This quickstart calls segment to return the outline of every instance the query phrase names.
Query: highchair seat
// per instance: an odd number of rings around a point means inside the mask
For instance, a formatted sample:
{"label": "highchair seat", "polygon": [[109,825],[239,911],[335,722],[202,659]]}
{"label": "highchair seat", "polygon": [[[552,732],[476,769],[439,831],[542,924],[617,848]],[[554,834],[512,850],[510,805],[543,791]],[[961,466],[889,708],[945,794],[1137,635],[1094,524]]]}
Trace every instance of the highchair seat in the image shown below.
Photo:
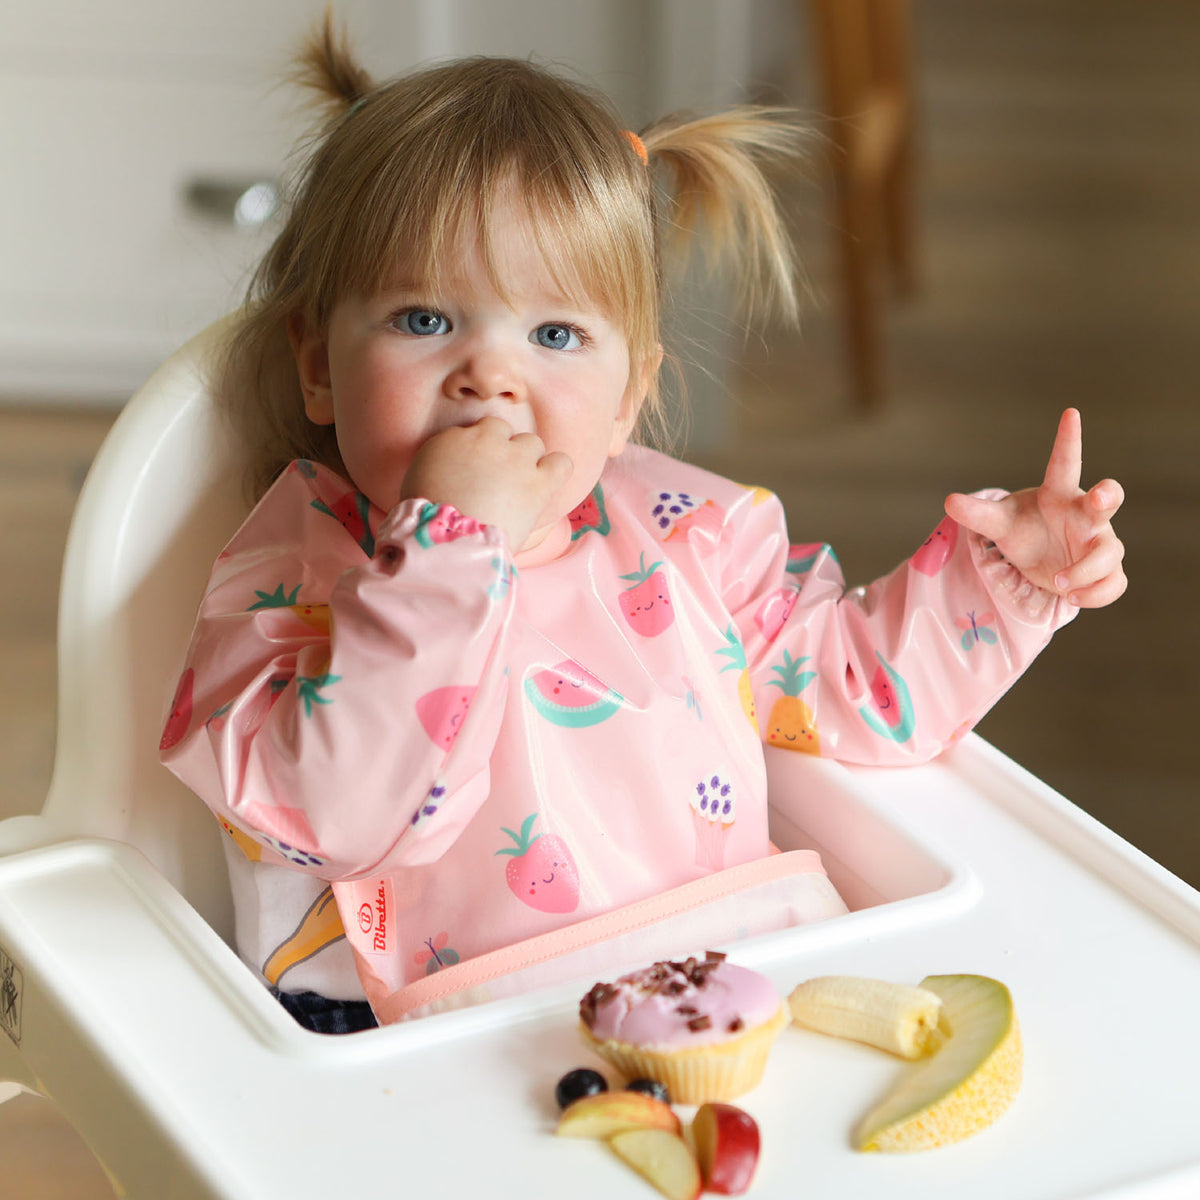
{"label": "highchair seat", "polygon": [[[555,1186],[585,1200],[636,1187],[617,1158],[553,1136],[555,1079],[585,1059],[576,1031],[578,1002],[594,978],[345,1037],[324,1037],[299,1028],[231,950],[232,921],[220,835],[213,817],[157,761],[160,726],[211,563],[244,514],[237,454],[211,407],[206,372],[226,328],[219,323],[182,349],[151,378],[116,422],[83,489],[67,546],[60,609],[59,740],[51,789],[41,814],[0,822],[0,1077],[53,1099],[107,1168],[120,1195],[155,1200],[254,1200],[365,1195],[539,1195]],[[877,1184],[895,1200],[922,1197],[969,1177],[972,1196],[1039,1198],[1097,1195],[1115,1179],[1176,1187],[1153,1195],[1200,1195],[1200,1156],[1186,1103],[1200,1074],[1200,1039],[1187,1038],[1200,970],[1200,896],[973,735],[926,768],[851,769],[812,756],[767,749],[769,791],[789,794],[790,821],[773,814],[772,839],[783,849],[816,848],[851,913],[833,920],[733,943],[736,960],[771,975],[782,993],[812,974],[855,973],[914,982],[925,973],[974,970],[1009,982],[1029,1033],[1029,1070],[1020,1098],[996,1129]],[[763,1126],[764,1158],[754,1194],[794,1197],[814,1180],[823,1195],[869,1193],[877,1168],[849,1149],[848,1128],[895,1074],[895,1064],[820,1044],[818,1035],[786,1030],[775,1046],[764,1083],[744,1101]],[[1148,979],[1154,978],[1152,1020],[1114,1036],[1145,1004]],[[1119,1118],[1120,1137],[1095,1137]],[[1113,1054],[1122,1040],[1138,1053]]]}

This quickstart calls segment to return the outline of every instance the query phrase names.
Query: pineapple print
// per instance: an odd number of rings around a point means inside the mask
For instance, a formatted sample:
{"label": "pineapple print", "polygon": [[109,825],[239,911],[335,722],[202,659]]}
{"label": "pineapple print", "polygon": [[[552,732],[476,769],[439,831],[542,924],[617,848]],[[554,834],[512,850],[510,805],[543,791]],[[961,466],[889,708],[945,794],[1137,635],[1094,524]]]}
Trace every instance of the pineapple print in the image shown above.
{"label": "pineapple print", "polygon": [[758,730],[757,713],[744,648],[732,622],[724,634],[726,645],[717,650],[716,654],[728,657],[730,661],[721,669],[722,673],[731,670],[741,671],[738,680],[738,694],[742,708],[757,736]]}
{"label": "pineapple print", "polygon": [[782,665],[771,669],[780,678],[769,681],[769,686],[780,687],[782,694],[774,703],[767,724],[767,744],[795,751],[820,755],[819,735],[813,720],[813,715],[807,703],[799,698],[801,692],[815,676],[816,672],[799,669],[809,660],[807,656],[794,660],[785,649]]}

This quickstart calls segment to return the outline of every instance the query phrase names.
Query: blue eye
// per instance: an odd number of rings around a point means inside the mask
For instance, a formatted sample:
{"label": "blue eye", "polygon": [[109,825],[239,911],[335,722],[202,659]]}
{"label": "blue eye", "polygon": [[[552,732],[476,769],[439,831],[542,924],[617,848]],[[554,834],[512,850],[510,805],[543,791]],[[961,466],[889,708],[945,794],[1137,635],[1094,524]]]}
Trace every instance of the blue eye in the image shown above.
{"label": "blue eye", "polygon": [[556,350],[570,350],[577,349],[583,344],[577,331],[569,325],[557,323],[548,323],[538,327],[532,334],[530,339],[545,348]]}
{"label": "blue eye", "polygon": [[450,324],[447,318],[434,310],[417,308],[406,311],[398,316],[395,323],[406,332],[419,336],[426,336],[442,334],[449,331]]}

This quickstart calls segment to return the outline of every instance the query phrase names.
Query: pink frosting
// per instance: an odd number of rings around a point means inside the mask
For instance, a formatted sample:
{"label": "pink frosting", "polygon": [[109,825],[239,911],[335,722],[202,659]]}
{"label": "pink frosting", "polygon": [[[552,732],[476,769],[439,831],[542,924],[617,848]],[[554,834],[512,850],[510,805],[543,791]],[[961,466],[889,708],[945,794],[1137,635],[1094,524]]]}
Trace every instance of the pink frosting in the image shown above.
{"label": "pink frosting", "polygon": [[616,1040],[650,1048],[675,1050],[721,1042],[752,1026],[768,1021],[779,1010],[781,1002],[772,982],[756,972],[723,961],[712,954],[706,961],[662,962],[619,978],[614,984],[598,983],[581,1002],[581,1017],[593,1036],[600,1040]]}

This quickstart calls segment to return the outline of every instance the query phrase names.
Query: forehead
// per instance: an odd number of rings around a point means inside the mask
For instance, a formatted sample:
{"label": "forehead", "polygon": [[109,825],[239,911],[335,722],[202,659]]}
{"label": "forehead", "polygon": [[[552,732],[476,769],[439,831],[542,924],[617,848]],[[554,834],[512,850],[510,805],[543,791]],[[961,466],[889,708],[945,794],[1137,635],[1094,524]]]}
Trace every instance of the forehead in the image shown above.
{"label": "forehead", "polygon": [[600,282],[594,267],[594,241],[584,230],[588,221],[577,212],[570,215],[551,211],[545,201],[521,193],[515,184],[507,182],[495,188],[489,199],[457,204],[438,215],[432,227],[402,244],[384,284],[436,289],[450,287],[485,287],[511,302],[516,296],[535,293],[563,303],[610,312],[616,305]]}

